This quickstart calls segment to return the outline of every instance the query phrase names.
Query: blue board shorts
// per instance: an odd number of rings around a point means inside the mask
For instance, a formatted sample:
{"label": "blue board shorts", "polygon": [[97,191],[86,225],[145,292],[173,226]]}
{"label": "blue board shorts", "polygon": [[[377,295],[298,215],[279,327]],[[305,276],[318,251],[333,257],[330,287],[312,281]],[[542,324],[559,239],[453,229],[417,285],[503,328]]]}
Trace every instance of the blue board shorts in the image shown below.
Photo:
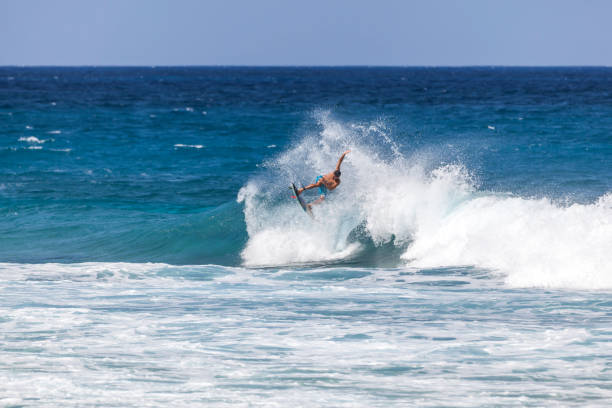
{"label": "blue board shorts", "polygon": [[[325,196],[326,196],[327,192],[328,192],[327,188],[323,185],[319,186],[319,191],[320,195]],[[315,179],[315,183],[316,183],[324,177],[321,175],[320,175]]]}

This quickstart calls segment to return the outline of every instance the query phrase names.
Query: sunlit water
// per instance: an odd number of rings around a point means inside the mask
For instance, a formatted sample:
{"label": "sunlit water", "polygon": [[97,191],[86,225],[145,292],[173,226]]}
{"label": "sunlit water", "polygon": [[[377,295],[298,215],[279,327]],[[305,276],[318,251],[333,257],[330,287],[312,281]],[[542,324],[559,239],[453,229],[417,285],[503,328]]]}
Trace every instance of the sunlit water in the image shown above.
{"label": "sunlit water", "polygon": [[[612,396],[612,166],[612,77],[610,69],[242,68],[0,68],[0,263],[0,406],[219,406],[382,406],[608,406]],[[315,221],[302,212],[290,195],[288,183],[307,184],[334,166],[340,152],[351,149],[342,167],[342,185],[314,210]]]}

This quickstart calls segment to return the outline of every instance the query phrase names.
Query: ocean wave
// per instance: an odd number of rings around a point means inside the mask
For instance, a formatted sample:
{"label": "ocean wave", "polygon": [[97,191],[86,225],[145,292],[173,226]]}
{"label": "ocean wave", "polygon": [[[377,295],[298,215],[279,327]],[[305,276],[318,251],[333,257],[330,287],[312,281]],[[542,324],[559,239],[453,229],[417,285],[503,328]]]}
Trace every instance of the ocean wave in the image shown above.
{"label": "ocean wave", "polygon": [[501,271],[507,276],[506,281],[510,286],[525,287],[533,286],[557,288],[562,287],[588,289],[612,288],[612,274],[610,245],[612,241],[612,195],[608,194],[591,205],[576,204],[565,206],[556,204],[547,199],[530,199],[489,195],[473,197],[448,214],[439,216],[430,223],[420,222],[415,230],[414,241],[403,256],[413,266],[424,267],[454,265],[475,265]]}
{"label": "ocean wave", "polygon": [[[177,265],[200,264],[240,265],[239,253],[246,240],[246,235],[241,206],[232,201],[215,207],[202,208],[187,212],[161,211],[150,212],[151,216],[143,217],[142,210],[151,211],[152,206],[126,206],[122,208],[108,208],[103,205],[82,205],[76,210],[72,203],[59,203],[49,208],[42,208],[36,204],[13,206],[9,203],[0,215],[5,215],[6,231],[13,231],[18,225],[20,234],[13,234],[0,247],[0,260],[7,262],[28,263],[110,261],[133,262],[158,262]],[[57,168],[51,168],[39,175],[58,182],[72,176],[74,169],[69,168],[64,172],[56,172]],[[7,182],[1,195],[9,198],[22,188],[20,184]],[[99,174],[94,172],[87,176],[89,170],[77,169],[88,179],[96,180]],[[45,223],[22,223],[31,218],[46,219]],[[52,155],[64,155],[69,153],[51,151]],[[20,149],[25,156],[29,150]]]}
{"label": "ocean wave", "polygon": [[[604,195],[596,203],[563,205],[546,198],[540,199],[481,191],[468,169],[460,163],[447,164],[432,162],[432,158],[415,153],[405,157],[389,136],[384,124],[345,124],[324,113],[318,116],[320,131],[307,136],[291,148],[263,165],[264,171],[250,180],[239,192],[238,201],[242,203],[249,238],[241,255],[246,266],[328,262],[358,258],[365,251],[390,245],[401,248],[402,254],[397,266],[424,268],[471,266],[500,272],[509,286],[594,289],[612,288],[612,194]],[[282,181],[302,181],[306,185],[316,176],[332,170],[341,152],[350,148],[351,152],[342,165],[343,177],[341,186],[329,195],[325,202],[314,209],[315,221],[311,220],[299,209]],[[370,239],[369,245],[350,239],[359,228]],[[306,201],[313,200],[317,195],[305,192]]]}

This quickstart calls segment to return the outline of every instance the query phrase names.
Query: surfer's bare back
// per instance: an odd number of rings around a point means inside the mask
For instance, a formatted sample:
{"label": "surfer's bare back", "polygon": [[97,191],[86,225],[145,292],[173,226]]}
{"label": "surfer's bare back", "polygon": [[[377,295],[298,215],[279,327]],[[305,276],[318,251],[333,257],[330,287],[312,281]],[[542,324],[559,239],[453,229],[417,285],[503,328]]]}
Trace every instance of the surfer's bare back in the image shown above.
{"label": "surfer's bare back", "polygon": [[299,189],[297,192],[300,194],[304,191],[318,187],[320,194],[319,198],[306,206],[309,208],[313,205],[321,203],[325,199],[327,192],[333,190],[338,187],[341,181],[340,178],[341,174],[340,167],[345,157],[350,151],[349,149],[340,156],[340,157],[337,163],[335,170],[331,172],[324,175],[320,175],[315,179],[314,183],[311,184]]}

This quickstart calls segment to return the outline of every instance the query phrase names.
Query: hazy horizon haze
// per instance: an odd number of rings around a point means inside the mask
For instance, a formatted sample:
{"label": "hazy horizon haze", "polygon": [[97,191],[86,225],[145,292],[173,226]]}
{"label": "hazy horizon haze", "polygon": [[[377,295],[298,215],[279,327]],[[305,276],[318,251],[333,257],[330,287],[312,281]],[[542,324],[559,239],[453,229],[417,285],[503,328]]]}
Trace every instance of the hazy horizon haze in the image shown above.
{"label": "hazy horizon haze", "polygon": [[580,2],[547,0],[531,2],[525,0],[492,2],[481,0],[458,2],[443,0],[424,2],[383,1],[375,4],[363,1],[315,1],[307,3],[285,2],[281,0],[208,2],[189,0],[179,2],[135,0],[127,3],[111,0],[101,4],[71,0],[54,1],[26,0],[19,2],[2,2],[4,12],[0,14],[0,65],[35,66],[419,66],[612,66],[612,54],[610,50],[612,3],[598,0]]}

